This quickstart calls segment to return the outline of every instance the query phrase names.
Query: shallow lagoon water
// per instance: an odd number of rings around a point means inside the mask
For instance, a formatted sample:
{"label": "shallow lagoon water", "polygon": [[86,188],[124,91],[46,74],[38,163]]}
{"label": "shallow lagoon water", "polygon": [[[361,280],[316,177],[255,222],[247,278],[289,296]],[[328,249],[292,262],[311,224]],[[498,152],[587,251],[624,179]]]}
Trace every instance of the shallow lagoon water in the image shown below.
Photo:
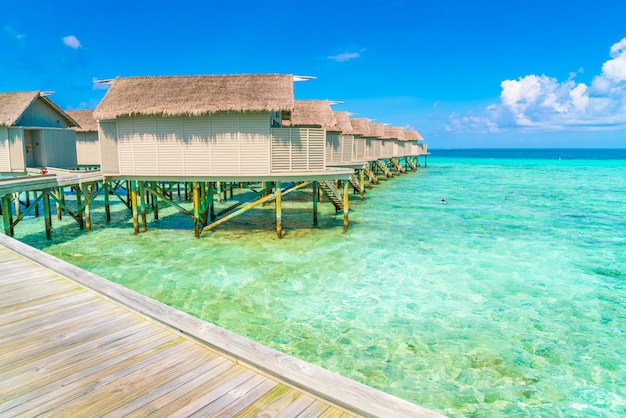
{"label": "shallow lagoon water", "polygon": [[[520,160],[511,155],[458,155],[444,152],[430,156],[427,168],[386,181],[369,190],[362,202],[354,195],[349,233],[343,233],[341,218],[328,203],[320,205],[320,227],[311,229],[311,204],[304,191],[285,200],[283,209],[284,239],[275,239],[273,205],[255,210],[195,240],[190,220],[171,209],[162,209],[159,222],[150,221],[147,232],[133,236],[130,216],[121,204],[116,205],[112,224],[105,225],[102,210],[94,210],[94,232],[83,234],[72,220],[54,221],[53,241],[45,241],[42,219],[28,219],[16,227],[17,238],[47,252],[170,305],[259,342],[442,413],[453,416],[625,416],[626,405],[626,160],[558,159],[547,153]],[[448,204],[438,203],[445,196]]]}

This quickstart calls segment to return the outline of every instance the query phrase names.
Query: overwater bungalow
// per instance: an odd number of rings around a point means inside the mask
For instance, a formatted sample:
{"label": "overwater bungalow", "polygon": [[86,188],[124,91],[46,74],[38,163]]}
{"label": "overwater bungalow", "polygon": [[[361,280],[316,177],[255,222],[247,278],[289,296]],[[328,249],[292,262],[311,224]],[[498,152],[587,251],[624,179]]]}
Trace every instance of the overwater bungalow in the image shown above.
{"label": "overwater bungalow", "polygon": [[325,130],[316,126],[284,126],[283,123],[291,118],[294,111],[293,83],[296,79],[293,75],[273,74],[167,76],[115,78],[93,116],[98,120],[102,173],[112,179],[151,181],[229,182],[274,182],[278,190],[282,181],[304,182],[349,179],[352,170],[332,168],[325,161]]}
{"label": "overwater bungalow", "polygon": [[89,110],[67,110],[66,113],[72,117],[80,125],[76,129],[76,143],[77,165],[81,168],[100,167],[100,149],[98,141],[98,124],[93,115],[94,109]]}
{"label": "overwater bungalow", "polygon": [[369,132],[369,120],[365,118],[350,118],[349,121],[352,128],[352,132],[354,136],[354,158],[358,161],[364,161],[369,162],[370,160],[366,157],[367,139]]}
{"label": "overwater bungalow", "polygon": [[70,116],[49,99],[49,94],[39,91],[29,91],[26,92],[0,93],[0,173],[24,173],[29,168],[55,167],[60,168],[74,168],[76,164],[76,132],[70,128],[79,127],[78,123]]}
{"label": "overwater bungalow", "polygon": [[94,113],[100,128],[100,145],[103,173],[111,176],[142,177],[193,177],[216,181],[232,181],[317,178],[344,176],[340,171],[327,169],[324,159],[324,132],[320,129],[295,129],[283,126],[283,121],[289,119],[294,108],[293,87],[294,75],[255,74],[249,75],[174,76],[116,78]]}

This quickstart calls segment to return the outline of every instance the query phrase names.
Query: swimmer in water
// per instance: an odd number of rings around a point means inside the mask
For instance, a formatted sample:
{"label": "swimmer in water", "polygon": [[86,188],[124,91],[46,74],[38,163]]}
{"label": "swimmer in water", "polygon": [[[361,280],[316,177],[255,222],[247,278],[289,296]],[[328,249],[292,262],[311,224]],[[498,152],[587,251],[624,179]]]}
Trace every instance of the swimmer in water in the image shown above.
{"label": "swimmer in water", "polygon": [[444,198],[440,200],[441,205],[442,204],[446,204],[447,202],[446,203],[446,199],[444,196]]}

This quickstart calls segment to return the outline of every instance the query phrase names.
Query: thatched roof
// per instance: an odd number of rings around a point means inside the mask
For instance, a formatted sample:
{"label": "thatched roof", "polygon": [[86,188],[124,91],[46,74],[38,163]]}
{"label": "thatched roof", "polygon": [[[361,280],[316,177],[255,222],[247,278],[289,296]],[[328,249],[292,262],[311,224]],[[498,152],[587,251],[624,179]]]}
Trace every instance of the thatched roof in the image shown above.
{"label": "thatched roof", "polygon": [[370,126],[368,118],[350,118],[350,122],[353,129],[353,133],[358,135],[365,136],[369,136],[370,130]]}
{"label": "thatched roof", "polygon": [[402,140],[404,139],[403,128],[398,126],[385,126],[384,129],[385,134],[384,136],[385,138]]}
{"label": "thatched roof", "polygon": [[294,79],[293,75],[270,74],[241,74],[237,75],[162,76],[116,78],[93,114],[97,120],[113,119],[119,116],[132,115],[193,116],[228,111],[291,111],[293,107],[293,85]]}
{"label": "thatched roof", "polygon": [[87,132],[98,131],[98,125],[96,120],[93,116],[94,109],[89,110],[67,110],[66,113],[70,116],[76,121],[81,126],[75,130],[78,132]]}
{"label": "thatched roof", "polygon": [[330,101],[326,100],[296,100],[294,106],[290,122],[284,121],[283,126],[320,127],[328,131],[341,131],[337,124],[334,112],[332,111]]}
{"label": "thatched roof", "polygon": [[354,132],[350,120],[348,112],[333,112],[338,126],[342,133],[346,135],[353,134]]}
{"label": "thatched roof", "polygon": [[368,136],[373,137],[385,138],[385,125],[382,123],[370,123],[369,125],[370,129],[369,134]]}
{"label": "thatched roof", "polygon": [[423,138],[420,133],[416,130],[404,130],[404,139],[407,140],[415,141],[419,140],[423,140]]}
{"label": "thatched roof", "polygon": [[73,127],[78,125],[75,120],[65,113],[55,104],[39,91],[30,91],[24,92],[0,93],[0,126],[13,126],[33,103],[38,99],[42,101],[56,112],[66,121],[68,126]]}

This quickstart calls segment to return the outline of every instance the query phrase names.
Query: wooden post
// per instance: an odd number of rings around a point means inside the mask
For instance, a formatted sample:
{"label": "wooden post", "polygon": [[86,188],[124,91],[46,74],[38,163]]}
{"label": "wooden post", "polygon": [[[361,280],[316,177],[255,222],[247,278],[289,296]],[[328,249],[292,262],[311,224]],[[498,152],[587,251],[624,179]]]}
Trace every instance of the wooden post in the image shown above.
{"label": "wooden post", "polygon": [[51,227],[52,229],[51,216],[50,205],[49,190],[42,191],[43,197],[43,204],[45,223],[46,238],[51,240]]}
{"label": "wooden post", "polygon": [[198,183],[194,182],[192,183],[193,193],[193,203],[194,213],[193,211],[194,227],[195,237],[199,239],[201,230],[200,230],[199,207],[199,196]]}
{"label": "wooden post", "polygon": [[90,212],[91,202],[88,198],[88,196],[92,196],[93,194],[93,185],[83,185],[85,186],[81,186],[81,190],[83,190],[87,191],[87,193],[83,193],[85,196],[85,217],[86,231],[89,232],[91,231],[91,217]]}
{"label": "wooden post", "polygon": [[344,231],[345,233],[348,229],[349,219],[348,215],[349,211],[349,193],[348,195],[349,187],[349,182],[346,181],[344,184],[343,203],[343,219]]}
{"label": "wooden post", "polygon": [[[155,221],[159,219],[158,196],[157,198],[157,196],[153,194],[152,197],[152,204],[154,219]],[[152,189],[156,191],[157,190],[157,182],[152,180],[151,185]],[[186,193],[186,184],[184,184],[185,188],[185,195]]]}
{"label": "wooden post", "polygon": [[130,186],[131,198],[131,210],[133,219],[134,233],[137,234],[139,233],[138,209],[137,206],[137,190],[136,181],[130,181],[131,188]]}
{"label": "wooden post", "polygon": [[[34,215],[35,217],[39,217],[40,213],[39,212],[39,204],[37,203],[35,203],[34,211]],[[37,202],[37,191],[33,191],[33,201],[36,202]]]}
{"label": "wooden post", "polygon": [[10,194],[7,194],[2,197],[2,211],[4,227],[5,234],[11,237],[13,236],[12,219],[11,196]]}
{"label": "wooden post", "polygon": [[20,202],[19,198],[20,192],[16,192],[15,194],[14,192],[15,206],[15,213],[17,218],[19,218],[21,213],[21,209]]}
{"label": "wooden post", "polygon": [[106,221],[109,222],[111,221],[110,203],[109,199],[110,187],[109,183],[105,181],[103,184],[104,201],[106,217]]}
{"label": "wooden post", "polygon": [[313,194],[313,225],[316,226],[318,225],[318,204],[319,198],[318,183],[317,181],[313,181],[312,185],[313,187],[313,191],[312,196]]}
{"label": "wooden post", "polygon": [[25,193],[25,201],[26,207],[30,206],[30,193],[31,192],[27,191]]}
{"label": "wooden post", "polygon": [[82,191],[80,186],[76,184],[75,188],[76,196],[77,208],[77,212],[79,227],[82,231],[85,228],[83,214],[82,195]]}
{"label": "wooden post", "polygon": [[62,187],[57,187],[55,190],[56,198],[57,196],[55,208],[58,220],[62,220],[62,214],[60,200],[61,202],[61,195],[63,194],[63,190]]}
{"label": "wooden post", "polygon": [[220,203],[221,203],[221,182],[216,182],[216,186],[217,202]]}
{"label": "wooden post", "polygon": [[209,203],[209,216],[212,223],[216,218],[214,204],[214,191],[213,184],[214,183],[210,182],[208,184],[207,199]]}
{"label": "wooden post", "polygon": [[230,197],[230,199],[233,199],[233,183],[230,183],[229,191]]}
{"label": "wooden post", "polygon": [[140,207],[142,227],[141,231],[147,231],[146,203],[146,198],[145,189],[144,185],[145,185],[144,181],[138,181],[138,185],[139,205]]}
{"label": "wooden post", "polygon": [[365,177],[364,169],[360,168],[362,169],[359,169],[360,190],[360,199],[362,200],[364,199],[365,185],[365,181],[364,177]]}
{"label": "wooden post", "polygon": [[278,238],[282,238],[282,197],[281,182],[276,180],[275,184],[275,188],[276,220],[276,231]]}

